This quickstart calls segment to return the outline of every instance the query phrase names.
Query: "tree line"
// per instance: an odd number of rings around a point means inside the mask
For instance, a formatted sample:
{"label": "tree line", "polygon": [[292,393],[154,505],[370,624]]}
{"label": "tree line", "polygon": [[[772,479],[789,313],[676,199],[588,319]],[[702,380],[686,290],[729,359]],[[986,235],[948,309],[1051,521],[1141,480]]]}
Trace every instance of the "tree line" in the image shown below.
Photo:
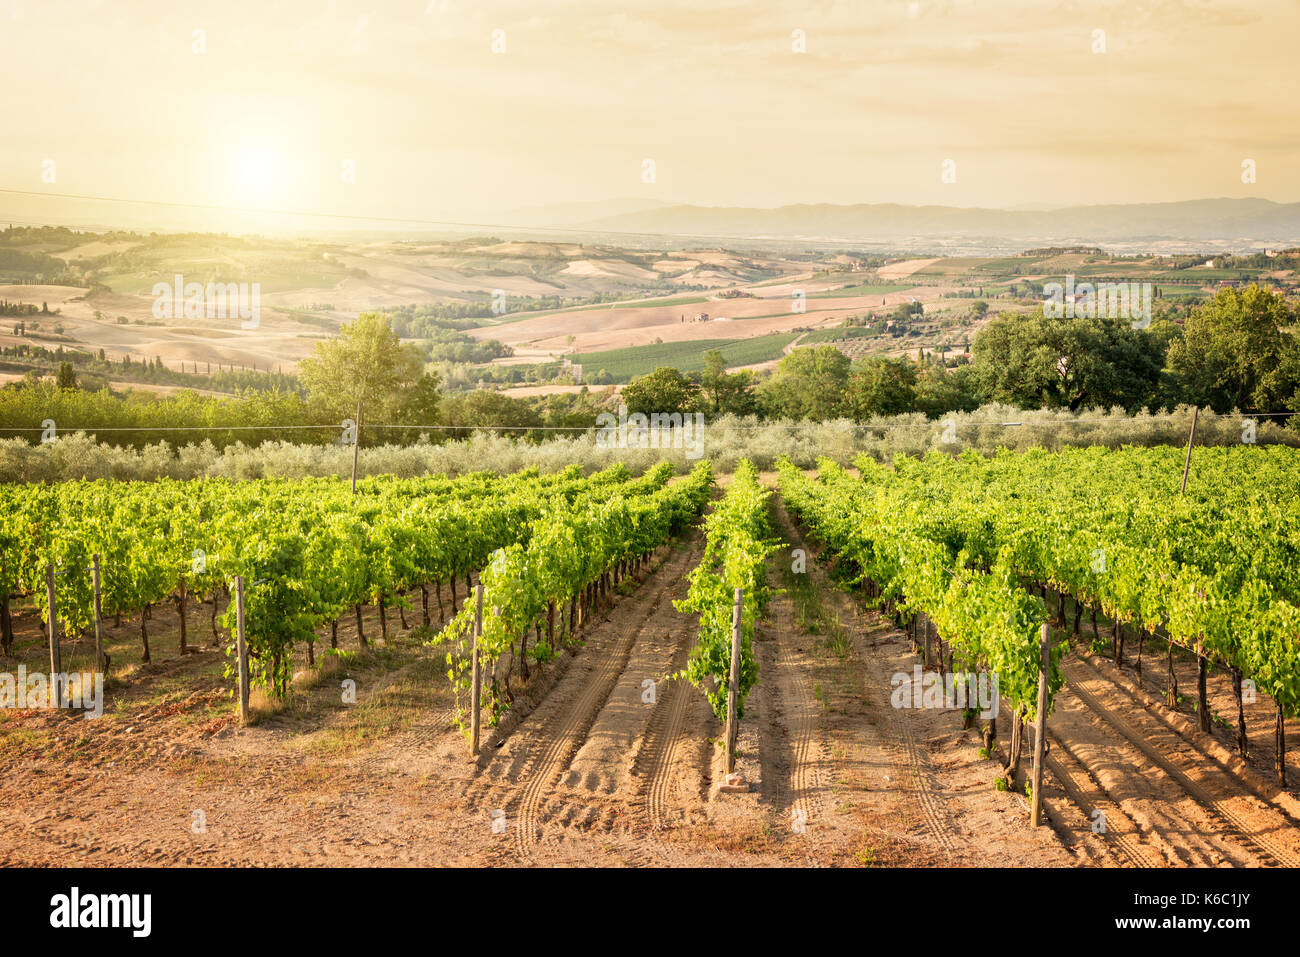
{"label": "tree line", "polygon": [[164,439],[175,445],[210,440],[216,447],[274,439],[316,444],[340,441],[342,420],[361,418],[363,445],[411,444],[425,431],[435,441],[467,436],[477,428],[493,426],[539,440],[563,429],[591,429],[598,414],[624,404],[630,412],[691,413],[818,421],[867,418],[918,412],[933,418],[998,402],[1023,409],[1165,411],[1189,403],[1221,413],[1267,414],[1300,411],[1300,346],[1295,333],[1296,311],[1283,296],[1253,285],[1243,290],[1228,288],[1190,311],[1181,325],[1163,319],[1136,330],[1128,320],[1002,315],[990,320],[973,341],[970,359],[950,367],[930,355],[920,359],[875,356],[854,361],[833,346],[798,348],[782,359],[771,374],[728,370],[721,352],[706,353],[704,371],[688,374],[667,366],[633,380],[618,394],[606,389],[519,399],[489,389],[450,394],[419,346],[403,343],[384,314],[365,313],[301,362],[295,390],[250,391],[232,398],[204,396],[187,390],[172,396],[78,390],[70,367],[55,380],[31,377],[0,389],[0,436],[40,440],[39,423],[52,417],[60,430],[84,430],[109,443],[137,448]]}
{"label": "tree line", "polygon": [[1161,318],[1146,328],[1134,328],[1129,319],[1047,317],[1041,314],[1004,314],[991,319],[973,340],[970,362],[958,360],[952,369],[930,356],[918,359],[875,356],[853,361],[833,346],[798,348],[782,359],[769,377],[747,372],[727,373],[721,353],[707,353],[705,372],[689,376],[667,366],[632,381],[622,392],[629,412],[673,411],[821,420],[919,412],[934,417],[995,402],[1027,409],[1123,409],[1129,413],[1167,411],[1181,404],[1195,404],[1218,412],[1279,413],[1300,410],[1300,344],[1295,331],[1297,313],[1284,296],[1253,285],[1244,289],[1222,288],[1212,299],[1190,308],[1180,324]]}

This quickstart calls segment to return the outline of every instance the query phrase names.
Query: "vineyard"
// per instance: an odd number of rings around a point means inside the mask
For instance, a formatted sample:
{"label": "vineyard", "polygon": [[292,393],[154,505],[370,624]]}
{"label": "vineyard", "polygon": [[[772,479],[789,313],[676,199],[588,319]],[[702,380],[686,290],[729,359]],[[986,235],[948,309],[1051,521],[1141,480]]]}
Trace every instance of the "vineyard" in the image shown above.
{"label": "vineyard", "polygon": [[[497,667],[503,654],[520,663],[524,678],[528,677],[527,641],[530,627],[536,630],[535,659],[540,646],[544,660],[556,643],[581,628],[596,597],[607,595],[629,573],[636,570],[648,555],[700,513],[712,484],[712,470],[707,462],[697,466],[688,478],[669,488],[665,484],[673,467],[660,465],[638,481],[623,483],[613,494],[589,491],[571,500],[552,498],[551,507],[517,540],[498,548],[481,576],[484,600],[493,609],[478,637],[477,647],[487,660],[493,676],[487,688],[490,710],[495,723],[502,710],[502,684],[497,677]],[[468,664],[463,639],[475,614],[482,613],[467,604],[444,633],[449,637],[461,637],[457,651],[448,652],[449,678],[464,690]],[[561,615],[559,635],[556,629],[556,608],[568,604],[567,623]],[[545,645],[540,632],[543,614],[547,625]],[[504,679],[505,695],[509,696],[508,670]]]}
{"label": "vineyard", "polygon": [[728,719],[727,695],[734,626],[734,596],[738,589],[742,597],[736,709],[737,718],[744,716],[744,700],[758,677],[753,648],[755,626],[767,602],[766,559],[777,547],[770,543],[770,529],[767,517],[767,491],[760,487],[752,463],[742,461],[724,498],[705,521],[706,542],[702,561],[690,575],[690,586],[686,599],[676,604],[677,610],[699,614],[699,634],[686,674],[692,683],[705,690],[720,722]]}
{"label": "vineyard", "polygon": [[[1094,449],[985,458],[971,453],[954,460],[937,454],[923,461],[899,459],[891,470],[859,457],[860,483],[832,463],[823,461],[819,489],[785,462],[782,487],[833,549],[858,564],[874,592],[899,614],[924,613],[967,659],[996,672],[1018,719],[1034,720],[1032,696],[1037,683],[1037,627],[1055,603],[1055,618],[1063,624],[1073,602],[1073,635],[1088,612],[1098,642],[1097,614],[1109,619],[1113,655],[1118,662],[1130,632],[1137,643],[1137,670],[1145,641],[1163,642],[1170,662],[1176,646],[1195,654],[1198,668],[1196,709],[1202,731],[1211,730],[1206,683],[1212,665],[1230,674],[1236,700],[1238,750],[1248,750],[1242,703],[1243,679],[1275,701],[1275,771],[1285,785],[1285,721],[1300,708],[1300,598],[1295,565],[1300,545],[1300,461],[1291,450],[1207,449],[1199,452],[1193,493],[1179,492],[1180,451],[1166,448],[1110,452]],[[1178,682],[1172,671],[1166,699],[1176,705]],[[1053,671],[1048,697],[1060,687],[1061,675]]]}
{"label": "vineyard", "polygon": [[[192,768],[214,793],[233,821],[217,859],[233,862],[313,861],[368,862],[368,850],[419,833],[424,861],[590,863],[600,840],[624,863],[733,863],[738,852],[762,861],[846,864],[1288,864],[1300,861],[1300,807],[1285,741],[1300,714],[1300,493],[1300,453],[1287,447],[1197,448],[1185,490],[1183,450],[1169,447],[898,456],[889,467],[863,455],[852,470],[825,458],[810,472],[783,458],[769,474],[744,460],[727,476],[703,461],[684,474],[666,462],[635,476],[624,466],[440,477],[284,480],[100,481],[0,486],[1,653],[29,670],[105,672],[109,701],[100,722],[4,706],[0,729],[14,812],[23,806],[25,761],[124,766],[141,812],[103,852],[188,862],[196,852],[152,823],[173,814],[150,800],[188,801]],[[360,841],[344,820],[310,827],[288,793],[360,804],[379,837]],[[236,706],[241,645],[254,686],[278,707],[252,719]],[[66,822],[109,813],[74,787]],[[259,821],[283,839],[249,843]],[[50,834],[76,854],[68,822]],[[992,676],[992,702],[976,684]]]}
{"label": "vineyard", "polygon": [[[43,486],[8,486],[3,489],[4,529],[0,545],[0,588],[4,589],[5,650],[10,643],[9,596],[43,594],[48,570],[53,567],[53,601],[60,630],[79,633],[93,625],[92,555],[101,569],[100,613],[113,617],[139,610],[142,660],[149,662],[148,610],[163,601],[210,601],[215,632],[218,592],[227,594],[236,575],[250,582],[244,613],[255,677],[276,694],[285,693],[295,647],[305,647],[313,660],[318,628],[328,624],[336,634],[339,616],[355,609],[360,641],[366,642],[359,611],[364,603],[379,608],[381,636],[387,638],[388,610],[395,601],[403,622],[408,603],[399,595],[421,588],[423,625],[429,627],[428,589],[448,585],[454,609],[457,582],[482,566],[493,552],[527,539],[535,520],[551,510],[600,505],[665,486],[672,466],[659,467],[636,480],[620,465],[584,479],[577,468],[543,478],[533,470],[501,478],[483,473],[455,479],[362,480],[354,498],[345,482],[332,480],[231,482],[211,481],[119,484],[103,481]],[[234,609],[228,607],[221,624],[232,629]],[[48,626],[50,605],[37,603]],[[183,627],[178,641],[184,655],[187,637]]]}

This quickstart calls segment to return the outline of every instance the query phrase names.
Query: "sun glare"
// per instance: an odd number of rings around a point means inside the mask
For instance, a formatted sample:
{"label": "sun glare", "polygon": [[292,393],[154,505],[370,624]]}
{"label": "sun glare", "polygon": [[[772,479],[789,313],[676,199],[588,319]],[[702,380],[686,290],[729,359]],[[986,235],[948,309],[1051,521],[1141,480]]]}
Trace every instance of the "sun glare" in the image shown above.
{"label": "sun glare", "polygon": [[231,182],[241,202],[263,203],[275,199],[285,184],[285,165],[283,157],[277,150],[267,147],[249,147],[235,154],[231,164]]}

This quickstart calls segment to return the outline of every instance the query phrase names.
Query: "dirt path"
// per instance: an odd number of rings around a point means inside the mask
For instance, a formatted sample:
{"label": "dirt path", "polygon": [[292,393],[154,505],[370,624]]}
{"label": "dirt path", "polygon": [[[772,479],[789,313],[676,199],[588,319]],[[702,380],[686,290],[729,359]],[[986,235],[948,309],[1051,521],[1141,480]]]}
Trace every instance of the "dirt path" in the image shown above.
{"label": "dirt path", "polygon": [[670,548],[659,559],[646,582],[617,604],[592,631],[581,654],[533,713],[511,732],[495,755],[487,755],[483,770],[467,797],[467,807],[503,813],[516,856],[528,858],[553,821],[560,827],[609,826],[618,812],[598,799],[603,794],[632,798],[630,783],[638,743],[645,738],[655,706],[644,701],[647,680],[656,688],[668,672],[678,647],[686,645],[692,630],[690,618],[673,610],[671,598],[684,592],[684,576],[699,559],[699,537],[696,533],[685,547]]}
{"label": "dirt path", "polygon": [[[632,773],[638,781],[642,817],[653,832],[678,826],[699,813],[691,814],[707,796],[710,784],[710,759],[712,751],[709,740],[716,723],[706,699],[688,683],[680,679],[659,683],[658,702],[654,709],[648,731],[634,759]],[[672,658],[671,673],[677,673],[686,667],[693,637],[689,635],[679,642]]]}
{"label": "dirt path", "polygon": [[[771,724],[763,777],[784,817],[801,810],[808,815],[810,836],[819,824],[833,831],[858,831],[861,854],[908,865],[1066,865],[1074,861],[1050,829],[1030,830],[1024,800],[993,788],[995,764],[978,756],[980,742],[975,731],[962,731],[959,713],[891,707],[892,675],[911,672],[918,659],[901,632],[836,585],[816,558],[816,546],[804,538],[778,500],[772,508],[777,531],[791,546],[774,557],[770,580],[784,582],[787,592],[774,600],[771,616],[774,634],[764,646],[760,687],[765,687],[765,719]],[[797,548],[805,553],[804,574],[794,572]]]}
{"label": "dirt path", "polygon": [[773,602],[770,623],[761,632],[763,638],[756,649],[759,657],[765,730],[762,755],[764,796],[793,827],[796,823],[819,822],[826,818],[825,781],[828,750],[817,712],[822,711],[811,676],[818,667],[806,650],[811,638],[797,627],[793,600],[783,594]]}
{"label": "dirt path", "polygon": [[806,337],[809,333],[801,333],[783,348],[782,353],[784,355],[790,355],[798,346],[802,339]]}

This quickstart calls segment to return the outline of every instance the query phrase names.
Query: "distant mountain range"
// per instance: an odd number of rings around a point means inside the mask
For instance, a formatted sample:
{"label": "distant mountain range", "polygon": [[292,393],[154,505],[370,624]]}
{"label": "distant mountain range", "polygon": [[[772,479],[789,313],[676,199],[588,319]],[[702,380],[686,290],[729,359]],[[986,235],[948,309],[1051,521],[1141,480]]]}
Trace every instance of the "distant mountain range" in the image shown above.
{"label": "distant mountain range", "polygon": [[[778,247],[792,242],[817,240],[899,248],[937,248],[945,254],[1050,245],[1101,245],[1151,249],[1202,244],[1220,248],[1247,249],[1255,245],[1300,246],[1300,203],[1279,203],[1263,199],[1209,199],[1147,204],[1074,206],[1050,209],[1027,205],[1012,209],[886,204],[798,204],[772,208],[718,207],[667,203],[637,196],[604,200],[549,204],[491,211],[441,210],[427,226],[417,222],[384,224],[308,218],[295,222],[268,215],[252,232],[293,235],[455,235],[486,232],[523,238],[568,237],[574,240],[659,248],[704,243]],[[102,230],[220,231],[214,214],[199,210],[110,205],[51,196],[0,194],[0,229],[8,222],[63,224]]]}
{"label": "distant mountain range", "polygon": [[1148,204],[1079,206],[1047,210],[1031,209],[1008,210],[941,206],[800,204],[771,208],[716,207],[673,205],[634,210],[583,221],[580,226],[596,231],[758,238],[812,238],[869,241],[893,241],[905,239],[994,239],[1036,243],[1057,242],[1083,243],[1108,241],[1207,240],[1300,243],[1300,203],[1283,204],[1261,199],[1223,198]]}
{"label": "distant mountain range", "polygon": [[[519,208],[491,214],[486,221],[538,228],[565,228],[582,227],[589,222],[672,208],[682,208],[666,202],[631,197],[608,200],[549,204]],[[482,215],[461,213],[456,216]]]}

